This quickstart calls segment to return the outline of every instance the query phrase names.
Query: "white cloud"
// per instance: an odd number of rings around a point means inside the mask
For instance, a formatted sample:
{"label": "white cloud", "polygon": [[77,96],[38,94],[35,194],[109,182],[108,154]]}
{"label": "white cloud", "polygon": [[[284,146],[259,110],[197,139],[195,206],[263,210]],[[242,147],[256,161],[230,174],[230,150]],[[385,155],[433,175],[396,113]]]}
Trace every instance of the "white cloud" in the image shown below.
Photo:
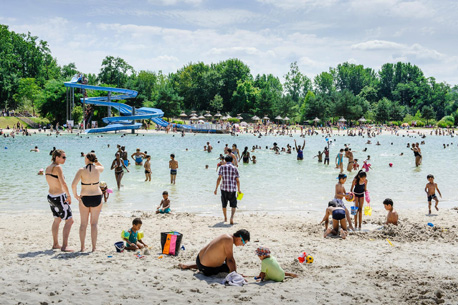
{"label": "white cloud", "polygon": [[202,0],[148,0],[148,2],[154,5],[159,5],[170,6],[180,4],[185,4],[198,5],[202,3],[204,1]]}
{"label": "white cloud", "polygon": [[272,5],[279,8],[287,10],[310,9],[317,7],[327,7],[337,3],[339,0],[257,0],[258,2],[269,5]]}
{"label": "white cloud", "polygon": [[399,49],[403,49],[406,47],[405,45],[389,41],[376,40],[372,40],[370,41],[364,42],[352,45],[351,47],[352,49],[367,50],[388,50]]}

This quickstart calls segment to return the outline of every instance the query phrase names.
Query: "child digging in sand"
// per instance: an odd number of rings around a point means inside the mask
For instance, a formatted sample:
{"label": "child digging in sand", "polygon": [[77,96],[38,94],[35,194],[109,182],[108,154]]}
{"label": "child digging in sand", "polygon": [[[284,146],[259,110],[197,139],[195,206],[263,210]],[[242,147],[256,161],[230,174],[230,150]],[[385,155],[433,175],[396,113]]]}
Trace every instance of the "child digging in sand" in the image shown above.
{"label": "child digging in sand", "polygon": [[132,223],[132,228],[126,231],[123,231],[123,238],[126,242],[126,248],[124,249],[130,250],[134,250],[141,249],[145,247],[145,248],[149,247],[142,241],[142,235],[139,231],[142,225],[142,222],[140,218],[135,218]]}
{"label": "child digging in sand", "polygon": [[442,198],[441,192],[438,188],[437,183],[434,182],[434,176],[430,174],[427,177],[427,178],[429,182],[427,183],[425,187],[425,191],[427,195],[429,214],[431,214],[431,203],[434,198],[435,202],[435,207],[437,211],[439,211],[438,207],[438,203],[439,201],[435,193],[436,189],[441,197]]}
{"label": "child digging in sand", "polygon": [[259,258],[262,262],[261,267],[261,272],[258,277],[254,278],[258,281],[265,281],[270,280],[278,282],[282,282],[286,276],[290,276],[296,278],[297,274],[285,272],[280,266],[277,261],[275,257],[271,256],[271,252],[268,248],[264,247],[258,247],[255,252]]}
{"label": "child digging in sand", "polygon": [[[320,224],[327,221],[330,215],[332,215],[332,228],[328,228],[326,223],[326,230],[324,234],[324,239],[330,234],[337,235],[339,231],[339,224],[340,226],[340,235],[342,239],[346,239],[348,231],[347,228],[347,218],[350,218],[350,214],[346,208],[340,206],[336,206],[335,202],[331,201],[328,205],[325,216]],[[351,226],[351,219],[349,223]]]}
{"label": "child digging in sand", "polygon": [[397,225],[398,223],[398,214],[393,208],[393,201],[390,199],[388,198],[383,201],[383,203],[386,211],[387,210],[388,212],[386,222],[386,224],[390,224]]}

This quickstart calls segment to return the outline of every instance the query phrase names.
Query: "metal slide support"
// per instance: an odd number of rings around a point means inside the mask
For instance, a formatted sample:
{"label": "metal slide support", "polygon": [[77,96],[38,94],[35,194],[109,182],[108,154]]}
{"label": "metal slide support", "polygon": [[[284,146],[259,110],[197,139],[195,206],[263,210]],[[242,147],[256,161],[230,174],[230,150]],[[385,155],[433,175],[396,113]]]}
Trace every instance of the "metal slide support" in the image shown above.
{"label": "metal slide support", "polygon": [[66,120],[68,123],[69,117],[69,109],[70,105],[69,100],[69,91],[67,86],[66,89]]}
{"label": "metal slide support", "polygon": [[83,132],[85,132],[86,126],[86,116],[85,118],[86,111],[85,113],[86,107],[85,101],[85,97],[83,94]]}
{"label": "metal slide support", "polygon": [[[134,105],[132,108],[132,116],[135,116],[135,111],[136,109]],[[131,134],[135,134],[135,129],[132,129],[131,132]],[[135,125],[136,120],[133,120],[133,124]]]}
{"label": "metal slide support", "polygon": [[[108,117],[111,117],[111,106],[108,106]],[[111,91],[108,92],[108,96],[107,99],[108,97],[108,102],[111,102]]]}

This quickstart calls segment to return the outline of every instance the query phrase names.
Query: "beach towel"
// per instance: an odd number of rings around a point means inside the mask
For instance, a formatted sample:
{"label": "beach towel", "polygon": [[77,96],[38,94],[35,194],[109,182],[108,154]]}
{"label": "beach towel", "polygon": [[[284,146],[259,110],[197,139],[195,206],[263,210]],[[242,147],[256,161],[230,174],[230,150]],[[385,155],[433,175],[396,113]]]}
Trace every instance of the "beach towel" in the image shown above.
{"label": "beach towel", "polygon": [[238,273],[234,271],[230,273],[229,273],[223,281],[222,284],[226,285],[227,286],[242,286],[247,283],[246,282],[242,275],[238,274]]}
{"label": "beach towel", "polygon": [[182,234],[181,234],[177,232],[172,232],[168,233],[165,232],[161,233],[161,241],[162,253],[168,255],[174,255],[174,256],[178,255],[178,254],[180,247],[182,238]]}

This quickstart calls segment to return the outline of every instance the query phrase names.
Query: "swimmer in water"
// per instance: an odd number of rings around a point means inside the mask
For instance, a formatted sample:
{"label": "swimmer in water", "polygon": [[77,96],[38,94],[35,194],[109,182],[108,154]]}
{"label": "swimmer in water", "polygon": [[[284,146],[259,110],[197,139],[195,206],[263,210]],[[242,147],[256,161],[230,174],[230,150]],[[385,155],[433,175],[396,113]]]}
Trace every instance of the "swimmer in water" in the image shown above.
{"label": "swimmer in water", "polygon": [[150,155],[146,155],[145,157],[146,161],[144,165],[145,171],[145,181],[151,181],[151,162],[150,164],[151,157]]}
{"label": "swimmer in water", "polygon": [[178,161],[175,160],[175,155],[173,154],[170,155],[171,160],[169,161],[170,175],[171,180],[171,184],[175,184],[176,180],[177,171],[178,167]]}
{"label": "swimmer in water", "polygon": [[131,158],[135,161],[135,165],[143,165],[143,157],[144,159],[146,155],[142,152],[141,153],[140,148],[137,148],[135,153],[131,155]]}
{"label": "swimmer in water", "polygon": [[344,149],[340,149],[339,153],[337,155],[335,160],[336,164],[336,168],[340,168],[340,173],[343,173],[343,163]]}
{"label": "swimmer in water", "polygon": [[35,146],[35,148],[30,150],[30,152],[39,152],[38,146]]}
{"label": "swimmer in water", "polygon": [[318,154],[312,158],[318,158],[318,162],[321,163],[322,161],[322,156],[324,153],[325,152],[318,151]]}
{"label": "swimmer in water", "polygon": [[295,148],[297,152],[297,160],[303,160],[303,151],[305,147],[305,139],[301,148],[300,144],[298,147],[295,139],[294,144],[295,142]]}
{"label": "swimmer in water", "polygon": [[121,154],[119,153],[116,154],[116,158],[112,163],[111,170],[115,169],[115,176],[117,184],[118,190],[119,190],[121,186],[121,182],[124,172],[124,168],[129,172],[125,164],[121,158]]}

